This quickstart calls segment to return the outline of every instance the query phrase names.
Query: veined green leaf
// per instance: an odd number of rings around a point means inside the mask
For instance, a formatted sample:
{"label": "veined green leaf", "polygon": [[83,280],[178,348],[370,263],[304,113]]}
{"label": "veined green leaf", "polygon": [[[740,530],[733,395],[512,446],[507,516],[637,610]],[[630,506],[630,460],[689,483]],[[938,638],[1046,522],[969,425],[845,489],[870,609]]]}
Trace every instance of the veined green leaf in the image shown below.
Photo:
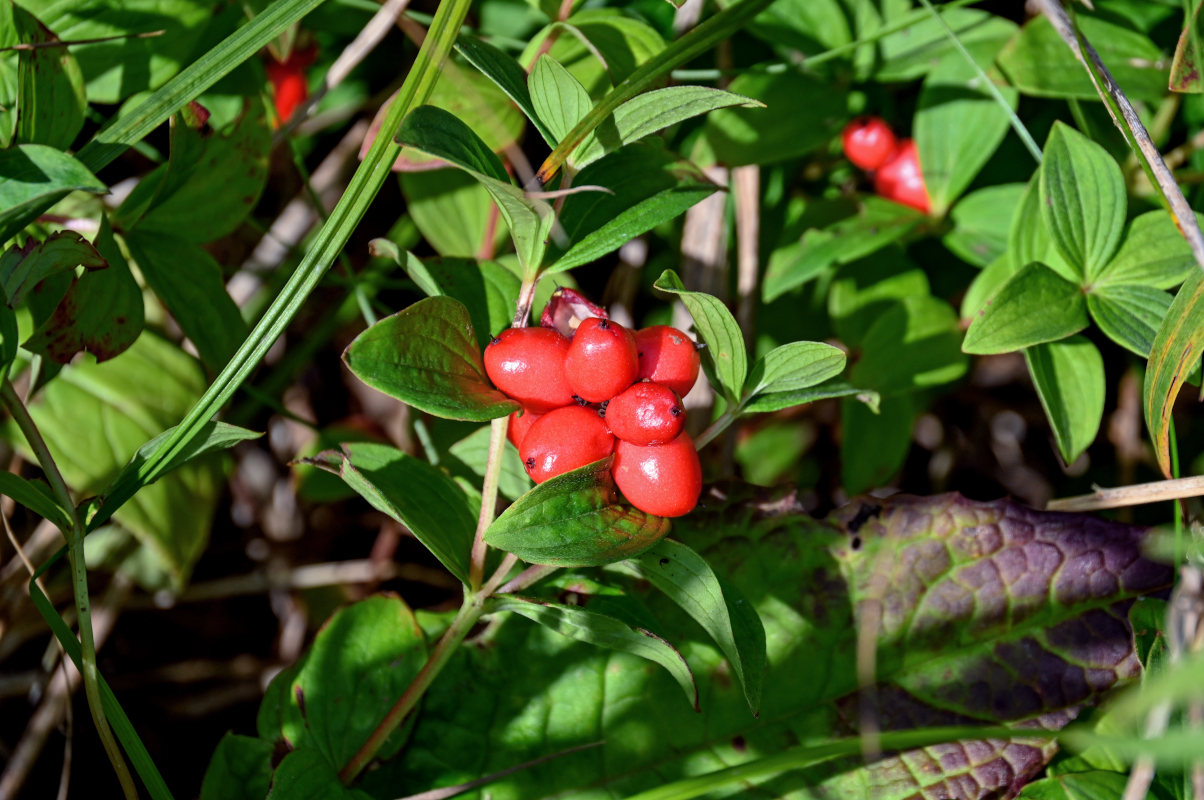
{"label": "veined green leaf", "polygon": [[1061,454],[1066,464],[1071,464],[1094,441],[1102,418],[1105,392],[1103,360],[1099,352],[1086,338],[1075,336],[1061,341],[1036,345],[1025,350],[1025,358],[1047,418],[1050,422]]}
{"label": "veined green leaf", "polygon": [[468,35],[461,35],[457,41],[456,48],[468,61],[496,84],[519,108],[533,124],[550,147],[556,146],[556,139],[548,128],[540,119],[534,107],[528,85],[528,76],[520,64],[507,54],[485,41]]}
{"label": "veined green leaf", "polygon": [[1033,262],[1014,275],[990,299],[967,330],[962,349],[965,353],[980,354],[1005,353],[1045,342],[1058,340],[1084,329],[1088,324],[1086,299],[1080,288],[1056,274],[1044,264]]}
{"label": "veined green leaf", "polygon": [[[1181,283],[1196,267],[1196,262],[1186,241],[1179,232],[1169,214],[1161,210],[1142,213],[1128,225],[1118,250],[1113,258],[1093,275],[1089,276],[1095,286],[1106,285],[1135,284],[1158,289],[1169,289]],[[1197,214],[1197,221],[1204,224],[1204,215]]]}
{"label": "veined green leaf", "polygon": [[107,189],[79,160],[55,148],[38,144],[24,144],[0,150],[0,247],[5,244],[43,210],[75,190],[99,193]]}
{"label": "veined green leaf", "polygon": [[1139,356],[1147,359],[1158,329],[1172,303],[1172,296],[1164,291],[1146,286],[1123,284],[1095,287],[1087,296],[1088,308],[1091,316],[1102,331],[1114,341]]}
{"label": "veined green leaf", "polygon": [[768,352],[753,365],[746,382],[745,395],[751,397],[762,393],[791,392],[810,388],[839,374],[844,368],[846,360],[845,353],[838,348],[823,343],[799,341],[779,346]]}
{"label": "veined green leaf", "polygon": [[954,229],[943,237],[943,244],[969,264],[984,268],[1008,251],[1010,223],[1026,189],[1024,183],[1012,183],[983,188],[965,196],[952,209],[950,216],[954,224]]}
{"label": "veined green leaf", "polygon": [[589,112],[593,105],[587,91],[571,73],[548,55],[543,55],[536,61],[528,79],[531,103],[538,117],[553,137],[553,146]]}
{"label": "veined green leaf", "polygon": [[[86,103],[83,77],[73,52],[63,45],[20,50],[18,73],[19,93],[16,138],[22,143],[46,145],[61,150],[68,149],[82,128]],[[57,41],[53,34],[20,5],[13,4],[13,20],[21,32],[22,42],[29,44],[49,44]]]}
{"label": "veined green leaf", "polygon": [[743,390],[747,373],[747,357],[740,328],[732,314],[719,299],[705,293],[686,290],[677,274],[671,270],[665,270],[652,287],[665,294],[677,296],[684,304],[694,320],[695,328],[707,346],[702,355],[705,362],[711,365],[721,384],[721,390],[732,400],[739,398]]}
{"label": "veined green leaf", "polygon": [[101,269],[107,266],[107,262],[92,243],[87,242],[80,234],[70,231],[60,231],[39,242],[29,238],[24,247],[13,246],[0,255],[0,283],[6,296],[8,305],[15,308],[23,303],[27,295],[42,281],[51,276],[83,266],[88,269]]}
{"label": "veined green leaf", "polygon": [[606,648],[635,655],[658,664],[665,668],[684,691],[692,706],[697,710],[699,702],[697,684],[689,666],[679,651],[658,635],[642,628],[636,628],[610,616],[578,607],[516,597],[499,597],[492,604],[497,611],[510,611],[525,617],[564,636]]}

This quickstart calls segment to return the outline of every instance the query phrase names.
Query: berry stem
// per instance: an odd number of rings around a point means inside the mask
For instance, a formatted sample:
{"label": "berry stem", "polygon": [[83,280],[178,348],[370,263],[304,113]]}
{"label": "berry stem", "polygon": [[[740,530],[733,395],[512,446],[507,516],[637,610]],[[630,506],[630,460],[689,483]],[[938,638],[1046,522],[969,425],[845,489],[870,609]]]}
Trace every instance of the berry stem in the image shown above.
{"label": "berry stem", "polygon": [[734,411],[728,411],[724,413],[694,439],[695,448],[701,450],[704,446],[708,444],[730,426],[738,417],[742,406],[738,406]]}
{"label": "berry stem", "polygon": [[512,321],[512,328],[518,328],[527,327],[531,309],[534,300],[538,277],[524,279],[521,284],[515,314]]}
{"label": "berry stem", "polygon": [[483,577],[487,548],[484,538],[484,534],[494,520],[498,485],[509,417],[504,416],[492,420],[489,450],[482,490],[482,501],[471,554],[469,573],[469,585],[474,593],[480,589]]}

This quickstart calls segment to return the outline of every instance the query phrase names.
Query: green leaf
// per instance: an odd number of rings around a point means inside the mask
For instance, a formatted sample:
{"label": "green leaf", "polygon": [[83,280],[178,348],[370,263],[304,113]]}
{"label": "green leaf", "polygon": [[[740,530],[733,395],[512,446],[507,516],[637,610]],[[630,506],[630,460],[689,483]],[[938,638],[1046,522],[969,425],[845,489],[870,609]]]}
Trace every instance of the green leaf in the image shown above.
{"label": "green leaf", "polygon": [[966,333],[962,349],[965,353],[988,354],[1011,352],[1039,343],[1058,340],[1084,329],[1088,324],[1086,299],[1079,287],[1065,280],[1043,264],[1034,261],[1012,276],[992,297],[974,319]]}
{"label": "green leaf", "polygon": [[876,413],[880,398],[877,392],[857,387],[847,382],[833,380],[811,388],[782,392],[761,392],[741,407],[741,415],[771,412],[825,399],[853,397],[866,404]]}
{"label": "green leaf", "polygon": [[114,214],[117,227],[129,233],[158,233],[197,243],[208,242],[233,232],[258,202],[267,178],[271,133],[261,106],[249,103],[229,133],[196,130],[179,115],[172,117],[169,161],[141,180]]}
{"label": "green leaf", "polygon": [[219,370],[227,363],[246,335],[247,327],[236,304],[226,291],[220,265],[201,246],[169,234],[135,229],[126,239],[131,254],[147,283],[171,313],[182,330],[192,341],[204,362],[212,369]]}
{"label": "green leaf", "polygon": [[1159,465],[1165,477],[1171,478],[1171,467],[1169,433],[1172,409],[1183,383],[1199,364],[1201,354],[1204,350],[1204,273],[1195,270],[1179,290],[1158,330],[1151,348],[1143,388],[1143,403],[1146,421]]}
{"label": "green leaf", "polygon": [[[998,63],[1013,85],[1023,93],[1037,96],[1097,100],[1098,96],[1090,77],[1043,14],[1030,20],[999,54]],[[1097,17],[1082,14],[1075,17],[1084,39],[1092,43],[1120,87],[1134,100],[1158,100],[1166,93],[1168,74],[1167,62],[1161,50],[1145,35]]]}
{"label": "green leaf", "polygon": [[[410,609],[397,595],[377,595],[339,609],[322,627],[291,684],[289,705],[284,709],[282,735],[296,750],[312,749],[324,756],[328,766],[339,769],[354,755],[417,674],[427,658],[423,634]],[[408,730],[402,729],[391,735],[380,754],[386,758],[401,748]]]}
{"label": "green leaf", "polygon": [[0,256],[0,278],[9,306],[14,308],[22,304],[26,296],[44,280],[57,274],[73,270],[79,266],[94,270],[104,268],[108,264],[94,245],[88,242],[79,234],[69,231],[60,231],[39,242],[29,238],[24,247],[12,246]]}
{"label": "green leaf", "polygon": [[1171,295],[1164,291],[1144,286],[1123,284],[1112,286],[1107,285],[1094,288],[1087,298],[1089,312],[1100,329],[1114,341],[1142,358],[1148,357],[1158,329],[1166,315],[1172,301]]}
{"label": "green leaf", "polygon": [[958,319],[952,308],[944,301],[925,294],[908,297],[884,311],[868,329],[861,343],[862,356],[850,369],[850,380],[856,386],[872,389],[886,395],[942,384],[960,378],[966,370],[967,360],[960,350],[961,334]]}
{"label": "green leaf", "polygon": [[95,244],[95,256],[108,264],[104,269],[88,271],[72,280],[71,285],[51,316],[41,323],[24,346],[27,350],[44,355],[57,364],[67,364],[78,352],[89,352],[102,362],[125,351],[141,334],[144,322],[144,303],[142,293],[114,239],[107,217],[102,217]]}
{"label": "green leaf", "polygon": [[519,108],[533,124],[549,146],[554,147],[557,141],[552,133],[540,119],[535,110],[527,82],[529,77],[520,64],[507,54],[482,39],[462,34],[457,41],[456,48],[468,61],[496,84]]}
{"label": "green leaf", "polygon": [[691,314],[697,334],[707,346],[702,355],[704,363],[709,364],[721,383],[720,388],[729,399],[739,398],[744,388],[747,371],[747,357],[740,328],[729,310],[719,299],[705,293],[686,290],[677,274],[671,270],[665,270],[652,286],[662,293],[679,298]]}
{"label": "green leaf", "polygon": [[568,163],[579,169],[620,148],[673,125],[718,109],[731,107],[764,108],[764,104],[750,98],[713,88],[700,86],[675,86],[645,92],[620,105],[604,123],[588,135],[568,159]]}
{"label": "green leaf", "polygon": [[468,310],[456,299],[445,295],[425,299],[377,323],[359,335],[342,355],[344,361],[353,374],[369,386],[421,410],[444,418],[474,421],[485,421],[517,411],[519,406],[489,384]]}
{"label": "green leaf", "polygon": [[[758,36],[774,43],[781,44],[804,53],[815,53],[847,44],[853,40],[842,4],[836,0],[778,0],[756,17],[748,28]],[[729,0],[719,4],[725,6],[732,5]]]}
{"label": "green leaf", "polygon": [[[665,42],[655,28],[618,8],[590,8],[576,11],[567,20],[554,22],[530,38],[519,60],[525,64],[533,63],[537,53],[545,52],[572,73],[592,97],[596,97],[610,86],[620,86],[639,67],[665,48]],[[558,8],[551,17],[558,20],[561,14]],[[552,39],[550,46],[547,39],[550,35]]]}
{"label": "green leaf", "polygon": [[15,311],[6,304],[0,303],[0,381],[8,378],[10,368],[17,355],[19,334]]}
{"label": "green leaf", "polygon": [[527,81],[532,105],[537,115],[553,138],[550,143],[553,147],[567,133],[591,110],[593,103],[587,91],[575,77],[559,63],[549,56],[543,55],[536,62]]}
{"label": "green leaf", "polygon": [[[1189,246],[1166,211],[1158,210],[1144,213],[1132,220],[1126,230],[1118,251],[1108,264],[1090,277],[1095,285],[1137,284],[1158,289],[1170,289],[1185,280],[1197,267]],[[1197,220],[1204,225],[1204,215],[1197,214]]]}
{"label": "green leaf", "polygon": [[1017,271],[1008,255],[1004,254],[983,269],[974,279],[963,297],[960,313],[963,319],[969,319],[977,316],[984,308],[988,302],[998,291]]}
{"label": "green leaf", "polygon": [[1097,770],[1058,775],[1037,781],[1026,785],[1017,797],[1021,800],[1113,800],[1123,796],[1130,777],[1126,773]]}
{"label": "green leaf", "polygon": [[[140,446],[174,424],[206,387],[200,364],[171,343],[146,332],[121,355],[100,366],[88,358],[66,366],[29,407],[68,484],[81,497],[101,495],[140,451]],[[177,587],[182,586],[208,539],[214,505],[223,484],[221,461],[209,459],[192,463],[137,492],[129,503],[113,505],[97,514],[107,520],[120,505],[114,520],[133,534]],[[10,423],[4,435],[22,445],[22,452],[29,452]],[[202,431],[202,442],[215,432],[211,422]]]}
{"label": "green leaf", "polygon": [[1047,417],[1054,432],[1060,453],[1066,464],[1071,464],[1095,439],[1102,418],[1105,392],[1103,361],[1098,349],[1084,337],[1074,336],[1061,341],[1037,345],[1025,350],[1026,362]]}
{"label": "green leaf", "polygon": [[[731,92],[763,104],[765,108],[727,108],[709,115],[704,125],[699,149],[693,153],[692,159],[703,164],[718,162],[730,167],[752,164],[770,164],[804,155],[824,145],[837,135],[847,119],[845,90],[830,82],[793,71],[773,74],[749,72],[738,75],[728,87]],[[806,109],[808,113],[800,114],[799,109]]]}
{"label": "green leaf", "polygon": [[[520,287],[520,281],[511,271],[495,262],[452,258],[420,260],[407,251],[403,261],[393,244],[384,240],[374,240],[372,244],[378,255],[382,255],[387,251],[428,296],[448,295],[462,302],[467,308],[480,350],[484,349],[493,336],[510,326]],[[382,251],[376,245],[382,245],[386,250]]]}
{"label": "green leaf", "polygon": [[698,687],[690,667],[677,649],[651,631],[635,627],[609,616],[577,607],[515,597],[498,597],[492,605],[498,611],[510,611],[527,618],[563,636],[616,651],[634,655],[660,665],[676,680],[695,709],[699,707]]}
{"label": "green leaf", "polygon": [[439,255],[446,257],[472,258],[484,253],[492,253],[496,245],[504,241],[507,234],[505,222],[500,220],[489,193],[482,184],[470,174],[456,169],[438,169],[403,173],[399,176],[402,190],[406,200],[406,211],[424,238]]}
{"label": "green leaf", "polygon": [[389,446],[370,442],[344,443],[341,453],[329,452],[318,458],[318,464],[335,472],[374,507],[404,525],[457,578],[467,583],[469,558],[476,527],[475,515],[470,512],[464,494],[452,479],[433,466]]}
{"label": "green leaf", "polygon": [[627,558],[651,546],[668,532],[670,521],[621,504],[613,482],[609,458],[555,477],[537,486],[504,511],[486,531],[485,539],[492,546],[512,553],[528,563],[561,566],[598,566]]}
{"label": "green leaf", "polygon": [[[499,477],[499,492],[510,500],[515,500],[531,489],[534,485],[522,464],[517,448],[507,440],[503,448],[501,471]],[[483,427],[450,446],[448,452],[461,461],[476,475],[483,478],[486,472],[491,434],[490,427]]]}
{"label": "green leaf", "polygon": [[[1013,272],[1034,261],[1041,261],[1046,264],[1050,255],[1055,249],[1045,226],[1040,197],[1040,170],[1039,167],[1027,183],[1018,205],[1010,219],[1008,239],[1008,256]],[[1055,266],[1053,268],[1069,280],[1074,280],[1076,276],[1069,270],[1064,274]]]}
{"label": "green leaf", "polygon": [[10,472],[2,472],[0,476],[0,495],[6,496],[54,524],[67,536],[72,530],[71,511],[62,509],[47,490]]}
{"label": "green leaf", "polygon": [[772,393],[790,392],[811,388],[839,374],[845,368],[846,354],[840,349],[824,343],[800,341],[777,346],[755,362],[749,373],[744,394],[750,398],[761,393]]}
{"label": "green leaf", "polygon": [[524,192],[511,184],[499,159],[470,128],[450,113],[432,106],[421,106],[408,115],[396,137],[397,142],[442,159],[474,176],[489,192],[510,229],[525,274],[533,275],[540,266],[554,219],[552,208],[544,201],[527,197]]}
{"label": "green leaf", "polygon": [[931,294],[927,274],[899,251],[891,249],[840,267],[829,287],[827,310],[837,337],[844,343],[852,347],[859,347],[868,329],[892,306],[908,297]]}
{"label": "green leaf", "polygon": [[831,265],[848,263],[865,257],[904,237],[925,219],[925,215],[914,209],[877,197],[865,197],[858,203],[855,214],[821,229],[813,228],[806,231],[797,245],[771,258],[762,286],[763,300],[770,302],[807,281]]}
{"label": "green leaf", "polygon": [[[86,102],[83,76],[72,52],[66,46],[51,46],[20,50],[18,71],[19,93],[16,138],[22,143],[46,145],[61,150],[68,149],[83,127]],[[28,44],[45,44],[58,41],[52,34],[21,6],[13,4],[13,19],[21,33],[21,42]]]}
{"label": "green leaf", "polygon": [[[928,74],[934,64],[961,57],[938,20],[921,9],[912,23],[897,31],[882,38],[879,43],[880,57],[874,75],[880,81],[909,81],[921,78]],[[975,8],[942,8],[940,15],[957,37],[985,68],[989,69],[995,53],[1018,31],[1016,24],[1006,18]],[[905,14],[917,15],[909,2],[897,15],[884,14],[890,22],[901,21]]]}
{"label": "green leaf", "polygon": [[[1009,113],[982,85],[977,68],[963,58],[950,57],[942,60],[928,75],[921,90],[914,122],[914,135],[925,184],[931,200],[931,213],[940,218],[970,184],[1004,139],[1009,128]],[[1004,87],[1001,92],[1014,112],[1018,94]]]}
{"label": "green leaf", "polygon": [[[15,135],[20,85],[18,77],[19,65],[19,54],[11,50],[0,50],[0,149],[9,148]],[[20,43],[17,27],[14,17],[16,3],[0,3],[0,48],[9,48]]]}
{"label": "green leaf", "polygon": [[601,185],[610,192],[584,192],[567,196],[558,219],[572,244],[544,271],[544,275],[557,273],[592,261],[613,251],[632,239],[681,214],[719,189],[690,162],[681,160],[662,148],[646,144],[637,144],[622,148],[589,165],[575,177],[578,185]]}
{"label": "green leaf", "polygon": [[1022,183],[1013,183],[982,188],[964,197],[954,206],[950,215],[955,228],[944,236],[942,241],[952,252],[965,261],[975,266],[984,268],[1007,252],[1009,240],[1010,222],[1026,189],[1026,185]]}
{"label": "green leaf", "polygon": [[1198,94],[1204,92],[1204,83],[1202,83],[1198,65],[1202,63],[1199,41],[1199,5],[1195,6],[1194,11],[1184,5],[1184,28],[1180,35],[1172,60],[1168,88],[1173,92]]}
{"label": "green leaf", "polygon": [[1040,172],[1040,197],[1042,220],[1058,250],[1080,276],[1093,277],[1108,263],[1116,249],[1123,229],[1127,200],[1124,178],[1118,165],[1102,147],[1062,123],[1055,123],[1045,147],[1045,159]]}
{"label": "green leaf", "polygon": [[743,595],[731,584],[724,584],[700,555],[680,542],[664,539],[632,561],[641,575],[676,603],[693,619],[701,625],[727,659],[743,688],[745,698],[754,716],[759,715],[762,684],[766,663],[765,631],[759,615]]}
{"label": "green leaf", "polygon": [[25,144],[0,150],[0,245],[6,243],[43,209],[76,190],[98,193],[106,191],[106,187],[80,162],[73,157],[54,148],[43,145]]}
{"label": "green leaf", "polygon": [[271,785],[273,744],[262,739],[227,732],[219,742],[206,770],[201,788],[200,800],[262,800],[267,794]]}
{"label": "green leaf", "polygon": [[271,788],[267,795],[267,800],[374,800],[371,796],[362,791],[344,786],[339,780],[337,767],[332,765],[316,750],[307,747],[294,750],[285,755],[272,776]]}

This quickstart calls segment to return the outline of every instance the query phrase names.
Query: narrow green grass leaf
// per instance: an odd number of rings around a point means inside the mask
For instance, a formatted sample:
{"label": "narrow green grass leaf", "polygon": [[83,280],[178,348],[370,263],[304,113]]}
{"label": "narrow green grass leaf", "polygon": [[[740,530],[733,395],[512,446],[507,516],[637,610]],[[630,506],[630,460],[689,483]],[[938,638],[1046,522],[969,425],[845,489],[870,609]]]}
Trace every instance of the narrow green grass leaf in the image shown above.
{"label": "narrow green grass leaf", "polygon": [[733,315],[719,299],[705,293],[686,290],[677,274],[671,270],[665,270],[652,287],[666,295],[675,296],[682,301],[693,318],[696,330],[707,346],[702,355],[704,362],[710,364],[721,385],[719,387],[728,398],[734,400],[740,397],[744,387],[747,373],[747,357],[740,328]]}
{"label": "narrow green grass leaf", "polygon": [[73,528],[70,516],[72,512],[61,508],[47,491],[13,473],[4,472],[0,474],[0,495],[7,496],[52,523],[66,534]]}
{"label": "narrow green grass leaf", "polygon": [[490,385],[468,311],[458,300],[443,294],[425,299],[379,322],[360,334],[344,352],[343,359],[353,374],[369,386],[419,409],[444,418],[484,422],[517,411],[520,406]]}
{"label": "narrow green grass leaf", "polygon": [[1146,423],[1152,439],[1159,466],[1167,478],[1171,478],[1170,447],[1170,425],[1174,402],[1188,376],[1199,366],[1204,347],[1204,273],[1196,271],[1179,290],[1155,336],[1145,374],[1143,397]]}
{"label": "narrow green grass leaf", "polygon": [[1095,440],[1103,414],[1105,390],[1103,361],[1098,349],[1089,341],[1079,335],[1060,341],[1036,345],[1025,350],[1026,362],[1042,405],[1053,430],[1061,456],[1066,464],[1071,464]]}
{"label": "narrow green grass leaf", "polygon": [[962,348],[964,352],[974,354],[1006,353],[1040,343],[1058,340],[1084,329],[1088,324],[1086,299],[1080,288],[1061,277],[1043,264],[1035,261],[1016,273],[991,298],[974,319],[966,333]]}
{"label": "narrow green grass leaf", "polygon": [[569,638],[647,659],[665,668],[683,690],[696,711],[699,707],[698,687],[691,669],[679,651],[664,639],[648,630],[631,626],[613,617],[578,607],[516,597],[499,597],[493,604],[494,610],[514,612]]}
{"label": "narrow green grass leaf", "polygon": [[504,511],[486,531],[485,539],[492,546],[512,553],[528,563],[561,566],[598,566],[628,558],[652,545],[668,532],[670,522],[621,503],[610,472],[611,458],[601,461],[557,476],[537,486]]}

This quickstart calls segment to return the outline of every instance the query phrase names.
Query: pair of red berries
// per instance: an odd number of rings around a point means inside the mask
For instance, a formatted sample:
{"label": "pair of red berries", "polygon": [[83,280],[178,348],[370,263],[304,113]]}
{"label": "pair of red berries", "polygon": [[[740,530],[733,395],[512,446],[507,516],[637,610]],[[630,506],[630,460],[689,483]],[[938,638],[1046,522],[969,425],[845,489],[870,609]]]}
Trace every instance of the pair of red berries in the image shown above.
{"label": "pair of red berries", "polygon": [[930,211],[930,199],[924,182],[914,139],[898,140],[886,121],[876,117],[860,117],[849,123],[843,131],[842,140],[845,155],[854,165],[872,173],[875,191],[879,196],[917,209],[925,213]]}
{"label": "pair of red berries", "polygon": [[[570,338],[555,327],[513,328],[502,332],[484,350],[486,372],[497,388],[524,407],[511,416],[508,436],[518,449],[527,473],[538,483],[614,454],[612,469],[616,485],[631,505],[653,515],[671,517],[683,515],[694,509],[701,491],[701,467],[692,440],[684,430],[685,412],[681,399],[698,379],[699,359],[694,343],[682,331],[666,326],[655,326],[634,332],[600,315],[583,318],[571,317]],[[558,315],[545,313],[544,324]],[[567,290],[551,303],[561,303]]]}

